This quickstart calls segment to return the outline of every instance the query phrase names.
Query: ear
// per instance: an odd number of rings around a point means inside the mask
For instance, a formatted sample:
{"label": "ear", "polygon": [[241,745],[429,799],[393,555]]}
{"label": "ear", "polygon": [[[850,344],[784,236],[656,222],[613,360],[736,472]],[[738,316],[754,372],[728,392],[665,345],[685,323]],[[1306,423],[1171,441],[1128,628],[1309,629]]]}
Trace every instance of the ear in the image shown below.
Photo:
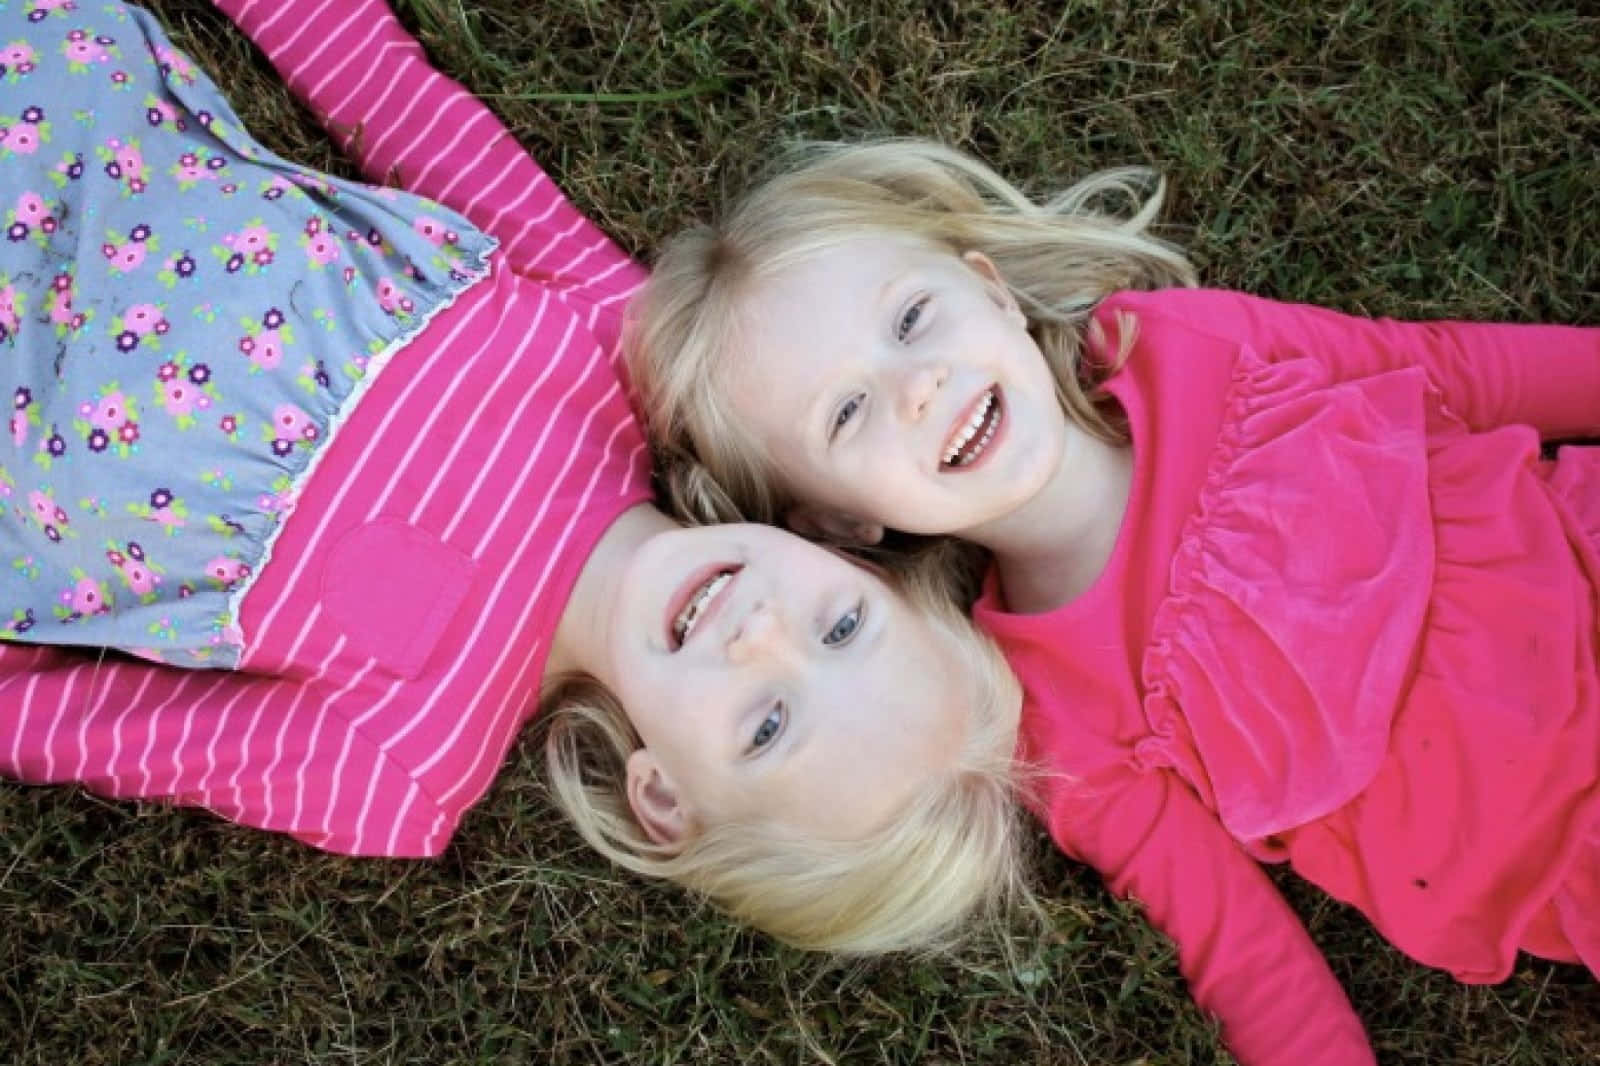
{"label": "ear", "polygon": [[1019,322],[1025,323],[1025,318],[1012,292],[997,267],[989,257],[980,251],[970,250],[962,254],[962,261],[984,281],[987,294],[1009,317],[1013,317]]}
{"label": "ear", "polygon": [[649,750],[642,747],[631,754],[626,764],[626,790],[630,808],[646,834],[654,843],[664,845],[682,845],[695,830],[695,820],[670,779]]}
{"label": "ear", "polygon": [[809,539],[844,546],[866,546],[878,544],[884,538],[884,526],[832,508],[797,505],[788,510],[784,516],[785,525],[794,532]]}

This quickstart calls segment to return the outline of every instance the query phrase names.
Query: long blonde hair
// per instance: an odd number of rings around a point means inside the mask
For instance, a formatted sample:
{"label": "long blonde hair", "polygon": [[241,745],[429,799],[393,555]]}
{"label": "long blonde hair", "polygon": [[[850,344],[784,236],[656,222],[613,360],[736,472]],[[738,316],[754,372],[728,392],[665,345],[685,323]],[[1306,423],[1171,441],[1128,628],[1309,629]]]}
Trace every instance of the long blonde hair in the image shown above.
{"label": "long blonde hair", "polygon": [[[640,874],[668,879],[710,900],[733,917],[796,947],[851,955],[951,948],[971,930],[1037,905],[1028,886],[1018,791],[1025,779],[1013,764],[1021,697],[1019,685],[997,648],[975,628],[951,596],[957,576],[938,552],[898,558],[877,570],[916,609],[924,612],[965,650],[977,692],[965,745],[952,768],[928,780],[889,824],[863,840],[818,840],[769,823],[712,825],[678,849],[651,842],[634,816],[626,796],[626,761],[642,742],[617,698],[591,677],[555,678],[542,699],[548,786],[555,801],[590,845],[614,863]],[[687,482],[675,476],[677,508],[700,517],[728,518],[727,502],[711,482],[692,473]]]}
{"label": "long blonde hair", "polygon": [[782,475],[715,385],[740,350],[741,311],[750,286],[798,262],[849,241],[876,234],[916,238],[959,255],[976,249],[993,261],[1018,302],[1055,378],[1057,395],[1067,415],[1103,440],[1124,440],[1124,430],[1104,414],[1095,389],[1113,367],[1083,360],[1085,324],[1095,304],[1117,289],[1195,284],[1194,270],[1180,250],[1148,232],[1160,208],[1164,185],[1143,167],[1099,171],[1039,204],[975,158],[938,143],[919,140],[886,140],[853,145],[807,145],[781,170],[737,202],[719,224],[693,227],[666,243],[645,286],[631,304],[624,351],[657,448],[667,461],[699,461],[751,520],[781,522],[793,502]]}

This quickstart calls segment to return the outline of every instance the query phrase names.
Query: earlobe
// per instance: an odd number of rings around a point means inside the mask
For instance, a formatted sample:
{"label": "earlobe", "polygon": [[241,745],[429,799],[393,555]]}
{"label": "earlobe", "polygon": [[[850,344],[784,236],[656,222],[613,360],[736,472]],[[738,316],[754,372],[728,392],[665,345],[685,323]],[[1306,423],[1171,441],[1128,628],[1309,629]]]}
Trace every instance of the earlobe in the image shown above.
{"label": "earlobe", "polygon": [[641,748],[631,754],[626,765],[626,789],[629,806],[647,837],[656,844],[667,846],[682,846],[694,830],[694,820],[672,783],[648,749]]}
{"label": "earlobe", "polygon": [[831,508],[798,505],[789,509],[784,518],[785,525],[792,531],[808,539],[843,546],[868,546],[877,544],[882,540],[885,532],[883,526]]}

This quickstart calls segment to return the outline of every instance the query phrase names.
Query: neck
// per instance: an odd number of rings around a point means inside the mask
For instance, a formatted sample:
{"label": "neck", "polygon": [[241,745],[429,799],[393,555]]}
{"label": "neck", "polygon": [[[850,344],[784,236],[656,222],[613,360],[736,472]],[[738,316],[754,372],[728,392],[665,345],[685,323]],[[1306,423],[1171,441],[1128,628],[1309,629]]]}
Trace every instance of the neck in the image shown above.
{"label": "neck", "polygon": [[993,551],[1007,608],[1018,613],[1037,613],[1052,610],[1082,595],[1103,572],[1116,545],[1131,491],[1133,468],[1132,446],[1112,444],[1082,436],[1054,473],[1046,486],[1022,507],[970,537]]}
{"label": "neck", "polygon": [[610,622],[617,608],[618,594],[627,561],[647,539],[678,526],[653,505],[641,504],[628,509],[608,527],[585,562],[558,624],[545,672],[548,678],[560,673],[583,672],[607,683]]}

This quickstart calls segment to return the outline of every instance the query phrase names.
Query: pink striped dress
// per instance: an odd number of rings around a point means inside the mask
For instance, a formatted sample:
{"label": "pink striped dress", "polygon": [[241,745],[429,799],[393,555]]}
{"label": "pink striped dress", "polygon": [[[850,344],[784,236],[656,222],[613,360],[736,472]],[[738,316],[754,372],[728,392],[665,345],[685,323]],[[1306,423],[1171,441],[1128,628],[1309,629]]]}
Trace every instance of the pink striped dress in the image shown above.
{"label": "pink striped dress", "polygon": [[111,797],[166,799],[352,855],[426,856],[440,853],[466,810],[482,796],[535,703],[549,642],[581,565],[608,523],[649,496],[647,449],[620,380],[617,347],[622,304],[643,277],[640,268],[572,207],[493,115],[457,84],[438,73],[381,0],[220,0],[219,5],[259,46],[374,180],[402,186],[450,205],[500,240],[490,279],[468,290],[390,363],[329,445],[240,615],[247,643],[238,672],[186,671],[43,646],[0,645],[0,775],[32,783],[77,782]]}

